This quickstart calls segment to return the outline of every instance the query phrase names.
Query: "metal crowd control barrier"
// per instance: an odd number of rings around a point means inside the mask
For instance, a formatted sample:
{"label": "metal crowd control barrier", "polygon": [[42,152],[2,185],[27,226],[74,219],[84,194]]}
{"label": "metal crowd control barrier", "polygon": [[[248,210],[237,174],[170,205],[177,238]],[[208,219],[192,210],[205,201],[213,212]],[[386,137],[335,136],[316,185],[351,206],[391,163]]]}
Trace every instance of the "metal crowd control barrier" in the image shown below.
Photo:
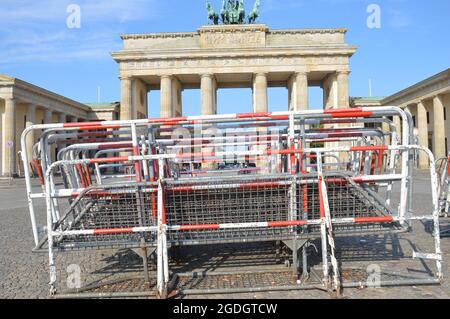
{"label": "metal crowd control barrier", "polygon": [[[219,293],[271,290],[327,289],[339,293],[342,288],[367,285],[340,266],[346,252],[339,245],[349,238],[411,232],[414,221],[431,222],[435,233],[439,233],[439,205],[438,182],[433,154],[428,150],[411,144],[412,115],[396,107],[372,107],[367,108],[315,111],[239,114],[125,121],[39,125],[27,128],[22,135],[22,149],[26,150],[27,134],[33,130],[43,132],[31,161],[26,151],[22,152],[23,163],[33,162],[43,189],[37,192],[32,186],[28,165],[24,164],[32,228],[37,251],[48,251],[51,293],[56,296],[101,297],[140,297],[154,295],[166,297],[172,294]],[[256,270],[243,274],[231,273],[190,274],[183,273],[177,266],[173,254],[181,247],[233,244],[247,245],[258,242],[278,242],[291,252],[292,272],[278,271],[275,280],[270,278],[270,271]],[[429,213],[414,214],[412,204],[412,175],[411,158],[417,150],[430,158],[432,204]],[[412,259],[435,261],[435,272],[429,277],[393,276],[378,280],[378,285],[438,284],[442,277],[440,238],[431,236],[429,249],[434,253],[413,252]],[[117,264],[119,270],[113,272],[105,259],[93,263],[97,249],[121,259],[121,251],[133,251],[140,255],[142,267]],[[61,287],[68,272],[61,264],[93,278],[75,281],[67,289]],[[38,226],[35,211],[35,200],[46,199],[46,224]],[[322,276],[313,267],[312,247],[319,253]],[[402,127],[397,129],[391,120],[393,116],[401,117]],[[401,129],[403,138],[400,142],[396,132]],[[234,284],[218,287],[231,279]],[[136,260],[127,255],[128,262]]]}
{"label": "metal crowd control barrier", "polygon": [[[438,192],[440,196],[439,201],[441,216],[448,219],[450,211],[450,164],[449,166],[450,158],[450,153],[447,157],[439,159],[436,162],[437,172],[439,180],[439,187]],[[443,237],[448,237],[450,234],[450,228],[447,227],[446,229],[442,229],[440,235]]]}

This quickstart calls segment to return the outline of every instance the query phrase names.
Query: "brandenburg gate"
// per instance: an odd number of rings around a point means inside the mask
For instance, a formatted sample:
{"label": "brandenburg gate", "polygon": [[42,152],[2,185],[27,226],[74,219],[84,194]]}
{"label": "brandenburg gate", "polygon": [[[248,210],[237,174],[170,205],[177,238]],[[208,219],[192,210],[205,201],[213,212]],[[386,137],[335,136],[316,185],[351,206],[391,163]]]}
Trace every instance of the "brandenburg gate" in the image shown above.
{"label": "brandenburg gate", "polygon": [[182,93],[184,89],[201,89],[201,97],[199,115],[212,115],[217,113],[217,90],[223,88],[253,88],[253,109],[249,108],[246,112],[265,112],[269,111],[267,91],[269,87],[284,87],[288,89],[289,100],[285,104],[291,110],[308,110],[308,88],[315,85],[324,89],[324,108],[349,108],[348,80],[350,71],[349,64],[350,57],[355,53],[356,47],[345,43],[346,29],[309,29],[271,30],[264,24],[242,24],[240,25],[210,25],[199,28],[196,32],[122,35],[124,46],[122,50],[111,54],[120,67],[121,93],[121,109],[120,116],[122,120],[145,118],[148,112],[147,95],[150,90],[160,90],[160,112],[162,118],[183,116]]}

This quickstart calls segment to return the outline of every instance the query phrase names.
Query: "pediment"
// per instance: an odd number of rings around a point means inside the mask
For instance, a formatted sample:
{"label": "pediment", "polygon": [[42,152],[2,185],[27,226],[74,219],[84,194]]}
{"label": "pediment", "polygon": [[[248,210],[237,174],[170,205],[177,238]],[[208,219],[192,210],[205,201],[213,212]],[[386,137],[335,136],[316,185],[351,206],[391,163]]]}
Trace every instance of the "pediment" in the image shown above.
{"label": "pediment", "polygon": [[14,82],[14,78],[8,76],[3,74],[0,74],[0,82]]}

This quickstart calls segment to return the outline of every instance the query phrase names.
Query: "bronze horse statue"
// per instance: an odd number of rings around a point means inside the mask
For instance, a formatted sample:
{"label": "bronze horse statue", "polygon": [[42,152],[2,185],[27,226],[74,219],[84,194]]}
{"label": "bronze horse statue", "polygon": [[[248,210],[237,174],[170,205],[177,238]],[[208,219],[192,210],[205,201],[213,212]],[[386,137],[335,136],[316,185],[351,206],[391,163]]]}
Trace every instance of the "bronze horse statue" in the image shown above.
{"label": "bronze horse statue", "polygon": [[219,22],[219,16],[215,11],[212,6],[210,2],[210,0],[207,0],[208,20],[209,19],[213,24],[217,25]]}
{"label": "bronze horse statue", "polygon": [[[224,25],[237,24],[242,24],[246,23],[246,13],[245,9],[244,0],[222,0],[222,5],[220,13],[220,17],[213,8],[210,0],[207,0],[206,2],[208,13],[208,19],[215,25],[219,24],[219,17]],[[260,0],[256,0],[253,9],[248,17],[248,24],[254,24],[259,17],[260,15],[259,7],[260,9]]]}
{"label": "bronze horse statue", "polygon": [[256,0],[252,11],[250,13],[248,19],[248,23],[251,24],[255,23],[258,18],[259,18],[260,14],[260,0]]}

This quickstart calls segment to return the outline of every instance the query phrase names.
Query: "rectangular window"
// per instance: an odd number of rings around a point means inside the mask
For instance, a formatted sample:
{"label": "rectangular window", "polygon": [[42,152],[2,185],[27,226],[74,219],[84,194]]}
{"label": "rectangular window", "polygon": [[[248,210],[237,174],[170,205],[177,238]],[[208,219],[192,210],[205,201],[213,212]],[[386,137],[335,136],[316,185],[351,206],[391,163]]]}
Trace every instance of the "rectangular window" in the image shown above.
{"label": "rectangular window", "polygon": [[431,113],[427,112],[427,124],[430,124],[430,114]]}
{"label": "rectangular window", "polygon": [[446,149],[445,154],[448,154],[448,138],[445,138],[445,151]]}
{"label": "rectangular window", "polygon": [[416,127],[417,127],[416,124],[416,116],[413,116],[413,126]]}
{"label": "rectangular window", "polygon": [[27,121],[27,116],[25,114],[24,118],[23,127],[25,130]]}

